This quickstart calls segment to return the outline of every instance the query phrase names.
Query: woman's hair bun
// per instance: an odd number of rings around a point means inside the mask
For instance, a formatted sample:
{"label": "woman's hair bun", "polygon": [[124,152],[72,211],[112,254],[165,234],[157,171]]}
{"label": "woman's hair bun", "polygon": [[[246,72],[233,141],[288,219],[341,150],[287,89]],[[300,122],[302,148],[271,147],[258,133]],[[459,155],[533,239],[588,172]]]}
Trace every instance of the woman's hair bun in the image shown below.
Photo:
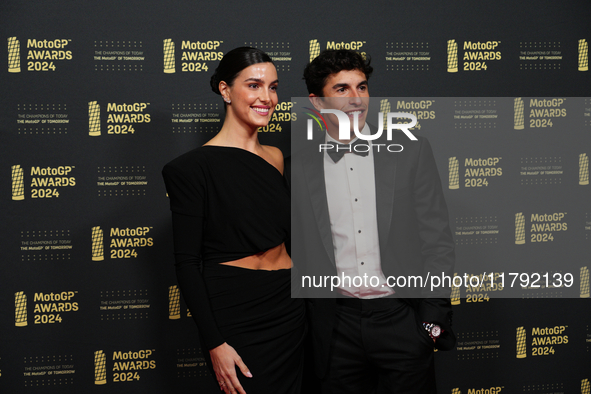
{"label": "woman's hair bun", "polygon": [[217,94],[220,95],[221,95],[221,93],[219,89],[219,82],[218,76],[217,69],[216,69],[210,79],[210,83],[212,91]]}

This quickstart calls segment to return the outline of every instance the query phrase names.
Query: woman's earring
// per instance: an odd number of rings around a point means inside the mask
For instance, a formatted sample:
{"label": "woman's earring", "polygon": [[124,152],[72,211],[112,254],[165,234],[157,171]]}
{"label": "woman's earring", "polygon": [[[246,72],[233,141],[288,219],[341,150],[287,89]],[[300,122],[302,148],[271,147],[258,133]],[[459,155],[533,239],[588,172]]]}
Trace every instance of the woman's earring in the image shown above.
{"label": "woman's earring", "polygon": [[224,101],[229,104],[231,103],[231,100],[227,98],[224,98]]}

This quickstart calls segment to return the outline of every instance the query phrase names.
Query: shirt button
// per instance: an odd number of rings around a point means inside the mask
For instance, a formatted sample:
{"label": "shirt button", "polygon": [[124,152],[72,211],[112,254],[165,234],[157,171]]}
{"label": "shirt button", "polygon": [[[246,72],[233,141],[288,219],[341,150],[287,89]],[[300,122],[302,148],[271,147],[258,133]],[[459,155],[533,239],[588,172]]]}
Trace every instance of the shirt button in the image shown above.
{"label": "shirt button", "polygon": [[356,197],[354,201],[357,202],[358,200]]}
{"label": "shirt button", "polygon": [[361,233],[361,230],[358,230],[358,233]]}
{"label": "shirt button", "polygon": [[350,168],[351,171],[353,171],[353,168]]}
{"label": "shirt button", "polygon": [[364,265],[364,262],[361,262],[361,265]]}

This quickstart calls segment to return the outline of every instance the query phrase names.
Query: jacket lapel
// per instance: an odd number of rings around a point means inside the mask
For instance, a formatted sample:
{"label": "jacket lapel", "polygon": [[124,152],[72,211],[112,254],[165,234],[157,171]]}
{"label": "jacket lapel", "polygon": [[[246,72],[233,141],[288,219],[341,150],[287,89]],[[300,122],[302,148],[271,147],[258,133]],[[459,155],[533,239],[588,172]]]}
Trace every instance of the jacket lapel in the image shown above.
{"label": "jacket lapel", "polygon": [[[374,148],[374,165],[376,192],[376,206],[380,249],[383,249],[387,243],[392,222],[392,216],[397,164],[397,153],[393,153],[381,148],[379,152]],[[380,253],[384,257],[384,253]]]}
{"label": "jacket lapel", "polygon": [[308,182],[310,200],[323,245],[328,256],[333,266],[336,266],[334,252],[328,207],[324,174],[324,165],[323,161],[324,155],[316,151],[308,155],[302,163],[304,171],[304,175]]}

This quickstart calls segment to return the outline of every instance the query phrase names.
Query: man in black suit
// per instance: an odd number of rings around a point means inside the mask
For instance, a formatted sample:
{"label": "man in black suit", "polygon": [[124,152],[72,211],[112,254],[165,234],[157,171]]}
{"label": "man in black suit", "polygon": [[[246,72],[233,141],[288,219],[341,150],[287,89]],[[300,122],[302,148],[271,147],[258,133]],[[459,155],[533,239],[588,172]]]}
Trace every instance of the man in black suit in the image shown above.
{"label": "man in black suit", "polygon": [[[404,287],[401,278],[453,275],[454,245],[449,227],[447,208],[433,155],[428,141],[420,136],[415,142],[402,132],[394,132],[391,140],[386,140],[387,135],[371,142],[358,139],[352,131],[347,138],[339,138],[339,122],[334,114],[325,114],[327,132],[314,141],[314,149],[305,149],[293,155],[285,173],[291,173],[292,207],[292,259],[299,273],[295,280],[297,285],[303,285],[302,294],[307,297],[316,373],[321,380],[323,393],[436,393],[433,359],[434,348],[447,351],[455,345],[455,337],[451,329],[451,307],[448,288],[438,287],[431,292],[407,281]],[[373,67],[360,54],[346,50],[326,50],[307,66],[304,74],[311,102],[319,113],[324,109],[338,109],[349,117],[352,130],[355,116],[359,119],[358,128],[362,134],[372,134],[366,123],[369,97],[368,82]],[[330,288],[336,277],[366,279],[348,282],[344,280],[335,288]],[[309,283],[332,277],[325,285],[317,287]],[[365,148],[353,147],[355,140],[364,144]],[[340,143],[352,145],[335,148]]]}

